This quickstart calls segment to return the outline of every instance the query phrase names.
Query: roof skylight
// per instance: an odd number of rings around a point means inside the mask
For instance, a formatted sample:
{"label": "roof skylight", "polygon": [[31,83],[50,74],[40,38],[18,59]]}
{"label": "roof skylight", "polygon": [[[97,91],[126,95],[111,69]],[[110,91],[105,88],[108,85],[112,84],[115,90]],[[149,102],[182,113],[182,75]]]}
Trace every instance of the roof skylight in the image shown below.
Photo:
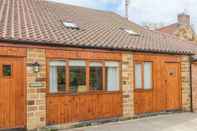
{"label": "roof skylight", "polygon": [[79,27],[76,23],[65,21],[63,23],[65,27],[69,28],[78,29]]}
{"label": "roof skylight", "polygon": [[124,28],[119,28],[131,35],[138,36],[141,34],[133,30]]}

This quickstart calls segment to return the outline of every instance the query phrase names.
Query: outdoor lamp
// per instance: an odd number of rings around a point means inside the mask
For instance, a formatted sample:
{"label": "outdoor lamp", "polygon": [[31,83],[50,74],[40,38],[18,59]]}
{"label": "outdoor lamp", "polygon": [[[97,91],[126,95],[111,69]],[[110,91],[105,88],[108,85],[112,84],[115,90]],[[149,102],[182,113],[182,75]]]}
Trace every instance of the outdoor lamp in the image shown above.
{"label": "outdoor lamp", "polygon": [[33,68],[33,72],[36,73],[38,73],[40,70],[40,64],[37,62],[36,62],[32,64]]}

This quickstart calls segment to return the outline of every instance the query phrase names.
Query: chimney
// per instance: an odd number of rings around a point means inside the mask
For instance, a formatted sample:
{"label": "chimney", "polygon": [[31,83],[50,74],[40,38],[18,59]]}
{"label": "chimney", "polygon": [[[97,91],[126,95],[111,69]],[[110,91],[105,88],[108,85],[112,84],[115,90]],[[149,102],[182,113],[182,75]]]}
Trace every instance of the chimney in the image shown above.
{"label": "chimney", "polygon": [[182,25],[188,25],[189,27],[190,23],[190,15],[187,15],[186,13],[182,13],[178,15],[178,23]]}
{"label": "chimney", "polygon": [[129,0],[125,0],[125,16],[128,20],[128,12]]}

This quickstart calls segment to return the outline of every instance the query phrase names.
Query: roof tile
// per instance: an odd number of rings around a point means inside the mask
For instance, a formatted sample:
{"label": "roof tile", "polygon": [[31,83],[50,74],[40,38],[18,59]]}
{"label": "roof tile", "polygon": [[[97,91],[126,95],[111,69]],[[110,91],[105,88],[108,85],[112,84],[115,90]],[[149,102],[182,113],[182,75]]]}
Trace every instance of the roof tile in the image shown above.
{"label": "roof tile", "polygon": [[[81,47],[104,48],[127,50],[148,51],[171,53],[183,53],[190,54],[193,50],[197,48],[192,42],[185,41],[179,40],[176,38],[167,34],[155,31],[151,31],[147,30],[128,20],[114,13],[85,8],[40,0],[0,0],[0,40],[12,40],[32,42],[44,43],[49,45],[52,44],[64,46],[77,46]],[[71,21],[75,23],[79,26],[80,30],[67,28],[63,25],[64,21]],[[119,28],[124,28],[131,29],[141,34],[138,36],[128,34]]]}

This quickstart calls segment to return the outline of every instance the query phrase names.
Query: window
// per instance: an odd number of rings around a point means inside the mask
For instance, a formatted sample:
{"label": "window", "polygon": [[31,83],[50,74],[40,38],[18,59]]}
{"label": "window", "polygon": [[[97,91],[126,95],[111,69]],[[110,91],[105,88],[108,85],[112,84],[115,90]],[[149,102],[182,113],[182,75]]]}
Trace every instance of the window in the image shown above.
{"label": "window", "polygon": [[135,66],[135,89],[142,89],[147,90],[152,89],[152,62],[143,62],[139,63],[136,63]]}
{"label": "window", "polygon": [[102,77],[103,73],[102,64],[100,63],[93,62],[91,63],[90,64],[90,89],[93,90],[102,90],[103,88],[103,75]]}
{"label": "window", "polygon": [[79,29],[78,25],[72,22],[64,21],[63,23],[65,27],[69,28],[78,29]]}
{"label": "window", "polygon": [[104,90],[111,91],[119,91],[120,89],[120,81],[119,77],[120,73],[119,68],[119,62],[113,62],[115,61],[107,62],[92,62],[80,60],[68,60],[68,62],[63,61],[59,60],[49,61],[49,92],[52,93],[64,93],[68,92],[69,93],[82,93],[90,91],[100,91]]}
{"label": "window", "polygon": [[107,77],[106,83],[107,87],[107,91],[118,91],[119,89],[119,63],[117,62],[106,62],[106,79]]}
{"label": "window", "polygon": [[12,71],[11,66],[12,65],[3,65],[3,76],[11,76]]}
{"label": "window", "polygon": [[141,64],[135,64],[135,88],[137,89],[141,89],[142,87],[142,75]]}
{"label": "window", "polygon": [[70,82],[70,86],[72,93],[82,92],[86,92],[88,90],[86,84],[86,65],[85,61],[69,61],[69,72]]}
{"label": "window", "polygon": [[150,62],[144,62],[144,89],[151,89],[152,87],[152,63]]}
{"label": "window", "polygon": [[53,61],[49,63],[50,67],[50,92],[53,93],[65,91],[65,62],[63,61]]}
{"label": "window", "polygon": [[123,28],[119,28],[124,31],[130,35],[136,36],[140,36],[140,33],[135,31],[131,29]]}

